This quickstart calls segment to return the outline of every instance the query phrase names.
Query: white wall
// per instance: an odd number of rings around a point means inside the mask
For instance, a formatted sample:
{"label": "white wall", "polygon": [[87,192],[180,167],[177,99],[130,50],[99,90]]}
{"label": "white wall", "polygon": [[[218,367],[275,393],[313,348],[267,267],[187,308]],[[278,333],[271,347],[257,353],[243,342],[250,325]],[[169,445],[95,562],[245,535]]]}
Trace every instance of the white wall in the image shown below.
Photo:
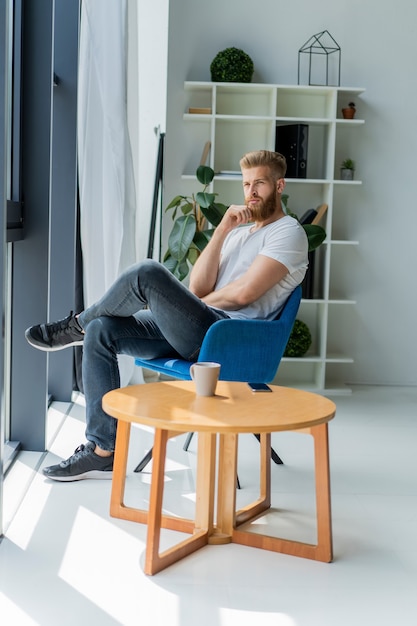
{"label": "white wall", "polygon": [[417,32],[417,4],[412,0],[383,4],[378,0],[352,0],[348,4],[331,0],[294,0],[290,3],[279,0],[259,0],[255,3],[248,0],[171,0],[170,7],[168,60],[168,96],[165,177],[165,196],[167,201],[181,191],[178,187],[183,164],[178,148],[181,143],[181,122],[184,109],[183,84],[185,80],[210,80],[209,64],[219,50],[232,46],[244,49],[255,62],[254,82],[297,84],[298,50],[312,35],[327,29],[340,45],[342,52],[341,86],[366,87],[358,116],[367,120],[358,140],[358,153],[351,156],[357,160],[357,175],[364,183],[354,197],[357,220],[357,237],[360,242],[350,281],[350,296],[357,300],[355,334],[351,339],[351,351],[356,363],[346,368],[346,382],[385,384],[417,384],[417,325],[414,318],[417,305],[417,248],[415,241],[417,230],[417,211],[415,195],[417,140],[415,106],[417,99],[417,81],[415,75],[415,44]]}

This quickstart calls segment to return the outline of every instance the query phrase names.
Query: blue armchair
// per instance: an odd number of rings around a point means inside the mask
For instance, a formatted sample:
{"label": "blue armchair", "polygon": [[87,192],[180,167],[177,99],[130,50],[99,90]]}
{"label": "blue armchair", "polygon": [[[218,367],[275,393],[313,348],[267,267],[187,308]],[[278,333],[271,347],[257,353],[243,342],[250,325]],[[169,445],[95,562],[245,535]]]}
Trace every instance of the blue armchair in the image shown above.
{"label": "blue armchair", "polygon": [[[198,361],[213,361],[221,364],[220,380],[244,382],[265,383],[271,382],[275,376],[284,352],[300,305],[302,290],[300,285],[291,294],[277,319],[271,321],[230,319],[216,321],[207,331],[200,350]],[[191,380],[189,370],[192,362],[178,358],[158,358],[150,360],[135,358],[136,365],[182,380]],[[136,467],[134,472],[140,472],[152,458],[152,449]],[[272,449],[271,454],[274,461],[281,464],[281,460]],[[183,449],[187,449],[193,433],[190,433]],[[256,418],[254,418],[254,427],[256,427]]]}

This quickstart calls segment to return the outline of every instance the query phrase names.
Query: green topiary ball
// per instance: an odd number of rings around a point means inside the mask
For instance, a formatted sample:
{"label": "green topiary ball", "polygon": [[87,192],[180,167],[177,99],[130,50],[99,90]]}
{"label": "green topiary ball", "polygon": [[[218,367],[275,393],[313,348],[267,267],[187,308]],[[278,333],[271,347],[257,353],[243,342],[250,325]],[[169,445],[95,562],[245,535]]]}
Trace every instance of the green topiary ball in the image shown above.
{"label": "green topiary ball", "polygon": [[213,60],[210,66],[211,76],[213,82],[238,82],[247,83],[251,82],[254,70],[254,65],[252,60],[243,50],[232,47],[219,52]]}
{"label": "green topiary ball", "polygon": [[286,349],[284,353],[284,357],[302,357],[307,352],[311,345],[312,339],[310,331],[307,325],[303,321],[296,319]]}

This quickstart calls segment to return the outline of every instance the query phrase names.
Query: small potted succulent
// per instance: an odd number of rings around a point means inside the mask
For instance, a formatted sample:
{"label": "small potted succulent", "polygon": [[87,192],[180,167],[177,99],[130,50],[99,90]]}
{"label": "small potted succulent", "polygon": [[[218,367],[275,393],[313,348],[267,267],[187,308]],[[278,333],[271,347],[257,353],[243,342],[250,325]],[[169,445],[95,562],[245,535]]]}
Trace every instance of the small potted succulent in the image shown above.
{"label": "small potted succulent", "polygon": [[341,180],[353,180],[354,176],[355,167],[355,163],[352,159],[348,158],[347,158],[342,162],[341,167]]}
{"label": "small potted succulent", "polygon": [[210,66],[211,78],[213,82],[229,82],[250,83],[254,72],[254,65],[252,59],[242,50],[234,47],[230,47],[218,53],[213,60]]}
{"label": "small potted succulent", "polygon": [[344,119],[353,119],[355,115],[356,111],[355,103],[353,102],[349,102],[347,107],[343,108],[342,109],[342,114]]}

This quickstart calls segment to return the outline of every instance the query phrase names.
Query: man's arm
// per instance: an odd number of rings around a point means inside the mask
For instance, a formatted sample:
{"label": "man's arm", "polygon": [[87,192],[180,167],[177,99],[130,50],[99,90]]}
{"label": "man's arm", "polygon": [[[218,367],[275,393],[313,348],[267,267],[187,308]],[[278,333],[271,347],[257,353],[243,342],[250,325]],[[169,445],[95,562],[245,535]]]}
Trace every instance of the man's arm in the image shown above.
{"label": "man's arm", "polygon": [[259,254],[244,275],[220,289],[207,294],[201,298],[206,304],[225,310],[237,310],[252,303],[257,300],[271,288],[285,277],[288,271],[286,266],[272,258]]}
{"label": "man's arm", "polygon": [[224,215],[220,223],[215,230],[211,239],[195,263],[191,272],[189,287],[190,291],[199,297],[203,298],[212,292],[215,286],[217,278],[221,252],[222,247],[227,234],[239,225],[248,223],[252,218],[250,209],[245,206],[231,205]]}

